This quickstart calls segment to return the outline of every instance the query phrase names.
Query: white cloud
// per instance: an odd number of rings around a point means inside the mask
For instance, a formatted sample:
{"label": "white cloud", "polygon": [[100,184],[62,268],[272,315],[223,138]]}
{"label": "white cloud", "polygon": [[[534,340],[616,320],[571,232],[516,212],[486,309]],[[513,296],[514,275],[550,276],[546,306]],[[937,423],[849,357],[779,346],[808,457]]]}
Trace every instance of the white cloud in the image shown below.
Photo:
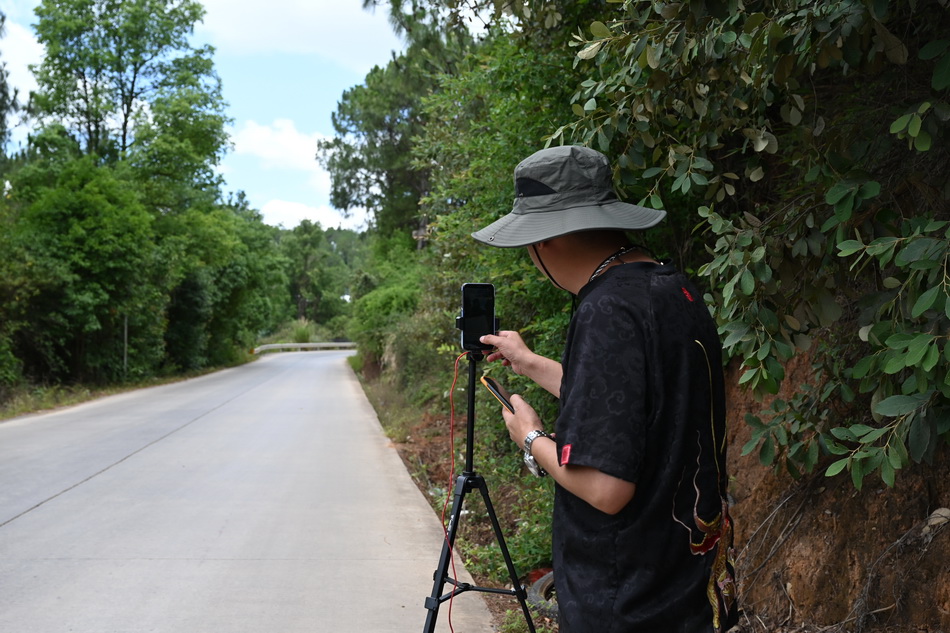
{"label": "white cloud", "polygon": [[326,137],[318,133],[308,134],[297,130],[295,122],[288,119],[277,119],[269,125],[262,125],[252,120],[245,121],[242,127],[231,136],[235,154],[242,156],[251,156],[260,159],[262,168],[269,170],[287,170],[300,171],[308,174],[311,184],[325,192],[329,191],[329,177],[316,160],[317,142]]}
{"label": "white cloud", "polygon": [[206,38],[221,51],[234,55],[250,55],[268,53],[313,54],[363,75],[380,62],[380,50],[403,50],[404,46],[393,32],[388,20],[388,11],[380,7],[373,12],[363,10],[359,0],[270,0],[264,10],[260,2],[249,0],[203,0],[207,12],[203,23],[196,28],[196,34]]}
{"label": "white cloud", "polygon": [[271,200],[264,204],[261,210],[265,223],[274,226],[282,226],[286,228],[295,228],[303,219],[308,219],[314,222],[319,222],[324,229],[331,228],[346,228],[356,230],[362,230],[366,228],[366,213],[362,210],[351,210],[350,218],[344,218],[340,212],[327,206],[315,207],[306,205],[302,203],[280,200]]}
{"label": "white cloud", "polygon": [[5,35],[0,41],[0,50],[2,54],[0,62],[4,62],[9,73],[8,82],[14,87],[19,89],[21,102],[25,102],[30,92],[36,89],[37,85],[27,65],[40,63],[44,55],[44,50],[35,37],[31,29],[23,23],[14,22],[9,15],[5,25]]}

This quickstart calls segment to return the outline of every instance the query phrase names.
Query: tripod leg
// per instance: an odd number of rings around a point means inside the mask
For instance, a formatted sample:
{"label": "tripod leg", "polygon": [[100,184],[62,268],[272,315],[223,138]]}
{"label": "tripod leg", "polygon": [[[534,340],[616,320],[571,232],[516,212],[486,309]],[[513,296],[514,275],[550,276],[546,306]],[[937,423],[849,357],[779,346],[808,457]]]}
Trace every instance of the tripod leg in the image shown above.
{"label": "tripod leg", "polygon": [[[429,610],[424,627],[424,633],[434,633],[439,607],[442,601],[441,596],[444,586],[448,578],[448,573],[465,496],[469,489],[469,479],[467,473],[457,477],[454,495],[453,505],[450,516],[450,521],[442,548],[438,567],[434,573],[434,583],[432,593],[425,601],[425,607]],[[457,584],[457,580],[452,578],[453,584]]]}
{"label": "tripod leg", "polygon": [[517,597],[523,612],[528,627],[529,633],[535,633],[533,621],[527,604],[525,588],[520,582],[504,539],[502,531],[489,496],[487,486],[482,479],[479,488],[482,496],[489,516],[501,551],[507,567],[514,591],[514,593]]}

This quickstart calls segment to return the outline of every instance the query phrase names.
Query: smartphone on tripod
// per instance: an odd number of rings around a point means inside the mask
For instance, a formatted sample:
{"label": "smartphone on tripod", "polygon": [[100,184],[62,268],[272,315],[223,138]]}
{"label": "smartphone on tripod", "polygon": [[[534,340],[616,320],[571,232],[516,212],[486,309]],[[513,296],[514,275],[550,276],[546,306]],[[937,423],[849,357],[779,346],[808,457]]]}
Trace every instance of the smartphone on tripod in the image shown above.
{"label": "smartphone on tripod", "polygon": [[462,287],[462,307],[459,319],[461,334],[461,345],[464,350],[475,352],[482,352],[492,349],[491,345],[484,344],[479,341],[480,337],[487,334],[494,334],[496,330],[495,307],[495,290],[493,284],[487,283],[464,283]]}

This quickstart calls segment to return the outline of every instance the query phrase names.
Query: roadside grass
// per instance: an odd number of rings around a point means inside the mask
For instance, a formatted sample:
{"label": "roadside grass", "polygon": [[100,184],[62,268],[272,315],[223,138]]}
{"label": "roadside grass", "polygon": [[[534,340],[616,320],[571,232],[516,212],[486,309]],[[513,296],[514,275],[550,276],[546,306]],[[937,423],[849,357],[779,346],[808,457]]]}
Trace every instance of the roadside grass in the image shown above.
{"label": "roadside grass", "polygon": [[238,361],[227,366],[211,367],[170,376],[158,376],[120,383],[100,385],[49,385],[24,383],[4,388],[0,393],[0,422],[28,414],[43,412],[84,403],[99,398],[140,389],[174,383],[214,372],[219,370],[253,361],[256,357],[248,353],[240,355]]}

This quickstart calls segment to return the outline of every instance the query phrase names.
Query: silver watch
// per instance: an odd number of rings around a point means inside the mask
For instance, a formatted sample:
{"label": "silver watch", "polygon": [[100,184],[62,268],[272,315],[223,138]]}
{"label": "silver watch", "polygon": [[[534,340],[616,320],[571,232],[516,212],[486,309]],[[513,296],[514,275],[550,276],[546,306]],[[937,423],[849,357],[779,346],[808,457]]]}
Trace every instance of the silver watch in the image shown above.
{"label": "silver watch", "polygon": [[550,435],[542,430],[532,430],[526,437],[524,441],[524,462],[530,472],[536,476],[541,477],[545,476],[547,473],[536,461],[531,452],[531,448],[533,441],[539,437],[544,437],[551,438]]}

